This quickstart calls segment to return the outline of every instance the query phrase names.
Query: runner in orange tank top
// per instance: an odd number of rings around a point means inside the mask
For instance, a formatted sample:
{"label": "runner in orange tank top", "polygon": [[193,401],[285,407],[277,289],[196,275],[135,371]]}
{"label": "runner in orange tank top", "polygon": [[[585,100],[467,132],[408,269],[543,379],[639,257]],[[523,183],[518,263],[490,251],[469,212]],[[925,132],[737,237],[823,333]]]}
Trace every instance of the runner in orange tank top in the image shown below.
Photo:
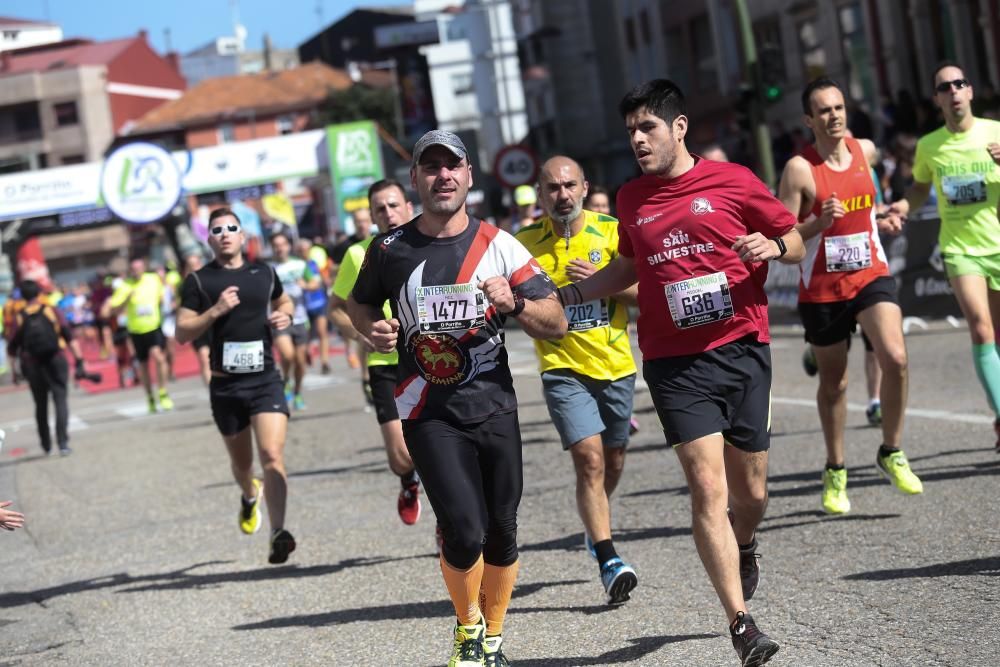
{"label": "runner in orange tank top", "polygon": [[805,328],[805,338],[813,347],[819,372],[817,402],[827,453],[822,504],[826,512],[839,515],[851,510],[846,491],[847,475],[844,465],[844,432],[846,420],[847,359],[850,339],[858,322],[870,339],[883,372],[881,392],[883,442],[875,458],[879,471],[905,494],[922,493],[922,483],[912,471],[900,447],[907,393],[907,356],[902,329],[902,315],[896,300],[896,285],[889,273],[878,232],[898,234],[902,224],[900,216],[877,214],[874,189],[869,170],[877,152],[872,141],[848,138],[844,94],[836,82],[826,77],[812,81],[801,94],[805,125],[815,133],[815,142],[800,156],[793,157],[786,165],[779,188],[779,198],[800,220],[797,228],[805,241],[807,255],[801,266],[799,313]]}

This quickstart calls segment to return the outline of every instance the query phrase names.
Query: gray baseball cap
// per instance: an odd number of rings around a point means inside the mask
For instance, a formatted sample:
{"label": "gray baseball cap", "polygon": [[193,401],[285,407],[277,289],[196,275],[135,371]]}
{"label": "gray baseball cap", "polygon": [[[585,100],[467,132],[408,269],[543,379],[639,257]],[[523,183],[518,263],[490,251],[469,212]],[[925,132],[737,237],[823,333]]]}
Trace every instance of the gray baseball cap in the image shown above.
{"label": "gray baseball cap", "polygon": [[443,130],[433,130],[424,134],[416,143],[413,150],[412,165],[417,165],[422,154],[427,148],[436,145],[440,145],[445,147],[451,151],[455,156],[461,159],[467,159],[468,155],[467,149],[461,139],[455,134],[451,132]]}

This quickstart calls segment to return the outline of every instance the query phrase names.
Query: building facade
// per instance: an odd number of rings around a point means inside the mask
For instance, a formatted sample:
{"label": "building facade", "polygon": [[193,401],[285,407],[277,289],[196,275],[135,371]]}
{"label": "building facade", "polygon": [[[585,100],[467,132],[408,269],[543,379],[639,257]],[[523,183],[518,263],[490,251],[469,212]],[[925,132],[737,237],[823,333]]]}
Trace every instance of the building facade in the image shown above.
{"label": "building facade", "polygon": [[134,120],[167,101],[180,97],[186,86],[175,59],[161,56],[151,49],[144,32],[135,37],[104,42],[72,40],[0,53],[0,173],[80,163],[99,159],[117,135],[125,131]]}

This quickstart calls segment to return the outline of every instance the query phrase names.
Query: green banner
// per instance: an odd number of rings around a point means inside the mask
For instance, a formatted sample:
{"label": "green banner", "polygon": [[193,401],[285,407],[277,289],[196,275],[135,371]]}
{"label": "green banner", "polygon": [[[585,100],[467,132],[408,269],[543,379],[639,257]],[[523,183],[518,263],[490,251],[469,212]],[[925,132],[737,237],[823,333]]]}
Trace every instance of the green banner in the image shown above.
{"label": "green banner", "polygon": [[330,172],[337,209],[338,223],[340,228],[349,231],[353,231],[353,224],[346,223],[355,211],[368,207],[367,191],[370,185],[385,177],[378,137],[374,121],[359,121],[343,124],[327,126],[327,142],[330,158]]}

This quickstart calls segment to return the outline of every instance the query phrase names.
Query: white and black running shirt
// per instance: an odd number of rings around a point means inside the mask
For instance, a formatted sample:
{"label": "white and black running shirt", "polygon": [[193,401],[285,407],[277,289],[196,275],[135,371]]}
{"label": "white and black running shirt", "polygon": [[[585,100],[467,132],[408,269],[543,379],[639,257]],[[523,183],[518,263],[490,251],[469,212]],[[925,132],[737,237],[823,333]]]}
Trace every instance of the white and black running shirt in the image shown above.
{"label": "white and black running shirt", "polygon": [[214,322],[211,327],[210,365],[213,371],[236,375],[253,375],[273,371],[275,367],[272,352],[272,331],[268,319],[271,303],[283,294],[282,284],[271,267],[260,262],[245,262],[239,269],[226,269],[214,261],[186,277],[182,285],[181,294],[181,306],[201,314],[216,304],[222,292],[230,286],[238,286],[239,304],[231,311]]}
{"label": "white and black running shirt", "polygon": [[352,294],[356,302],[379,308],[389,299],[394,317],[401,321],[398,342],[399,370],[395,402],[401,419],[440,419],[461,423],[476,422],[495,414],[516,409],[517,404],[504,345],[503,315],[487,302],[478,282],[498,275],[507,279],[514,291],[530,301],[547,297],[556,287],[527,250],[509,234],[485,222],[470,217],[468,228],[456,237],[432,238],[420,233],[414,221],[374,239],[370,245]]}

